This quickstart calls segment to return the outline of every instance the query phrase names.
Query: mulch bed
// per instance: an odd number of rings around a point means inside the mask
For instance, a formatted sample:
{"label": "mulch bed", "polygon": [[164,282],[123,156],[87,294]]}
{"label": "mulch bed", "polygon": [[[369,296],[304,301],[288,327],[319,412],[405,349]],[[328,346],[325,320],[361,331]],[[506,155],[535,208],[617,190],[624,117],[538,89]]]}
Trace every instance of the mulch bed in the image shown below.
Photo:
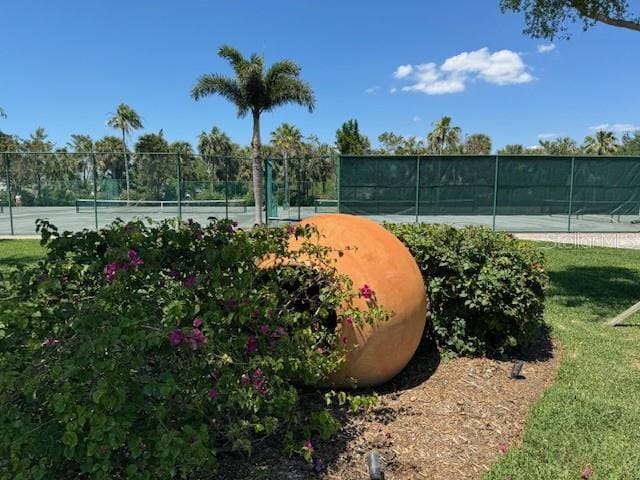
{"label": "mulch bed", "polygon": [[[219,478],[227,480],[261,478],[265,479],[294,480],[317,478],[328,480],[353,480],[369,478],[365,457],[371,449],[379,452],[386,480],[436,479],[479,479],[508,448],[518,445],[529,408],[553,381],[559,365],[559,349],[547,339],[542,344],[516,357],[525,361],[520,379],[508,378],[514,363],[487,359],[462,359],[440,362],[431,346],[422,345],[414,358],[403,372],[390,383],[375,390],[380,396],[380,404],[370,412],[346,416],[342,431],[329,442],[317,442],[316,454],[324,464],[321,474],[315,473],[298,457],[288,458],[275,441],[266,441],[256,446],[256,452],[249,460],[236,456],[222,457]],[[304,399],[302,407],[317,399],[318,395],[309,395],[314,400]]]}

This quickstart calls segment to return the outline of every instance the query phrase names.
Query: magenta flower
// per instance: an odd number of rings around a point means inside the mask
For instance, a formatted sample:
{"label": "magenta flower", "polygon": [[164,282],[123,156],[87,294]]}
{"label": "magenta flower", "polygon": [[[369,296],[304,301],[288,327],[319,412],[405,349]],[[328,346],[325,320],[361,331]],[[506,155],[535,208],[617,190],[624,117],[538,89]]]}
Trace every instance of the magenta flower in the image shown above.
{"label": "magenta flower", "polygon": [[201,327],[203,323],[201,319],[199,318],[197,318],[193,320],[193,327],[195,328],[199,328]]}
{"label": "magenta flower", "polygon": [[193,349],[195,349],[202,346],[206,341],[206,339],[204,335],[200,329],[196,328],[194,328],[192,334],[188,336],[188,340],[190,345]]}
{"label": "magenta flower", "polygon": [[184,279],[183,284],[186,288],[191,289],[193,289],[195,286],[197,282],[197,278],[196,277],[192,275],[193,276],[188,276],[188,277]]}
{"label": "magenta flower", "polygon": [[177,271],[173,270],[170,270],[167,275],[171,278],[173,278],[174,279],[179,277],[179,273]]}
{"label": "magenta flower", "polygon": [[190,226],[192,226],[194,222],[192,218],[188,218],[187,220],[187,224]]}
{"label": "magenta flower", "polygon": [[208,397],[213,400],[213,399],[217,398],[219,394],[218,393],[217,389],[212,387],[212,388],[208,390]]}
{"label": "magenta flower", "polygon": [[312,442],[310,441],[312,440],[308,440],[303,444],[303,448],[311,452],[315,451],[314,450],[314,447]]}
{"label": "magenta flower", "polygon": [[344,320],[345,320],[346,325],[351,326],[353,325],[353,318],[351,316],[347,316]]}
{"label": "magenta flower", "polygon": [[60,344],[60,340],[48,337],[47,337],[43,343],[41,344],[44,346],[51,348],[58,346]]}
{"label": "magenta flower", "polygon": [[169,337],[170,342],[173,347],[177,347],[184,339],[184,335],[182,331],[178,329],[174,329],[171,333]]}
{"label": "magenta flower", "polygon": [[267,335],[270,331],[270,327],[268,325],[264,324],[262,324],[259,329],[261,334],[263,335]]}
{"label": "magenta flower", "polygon": [[129,262],[130,266],[131,266],[137,269],[140,266],[144,264],[144,261],[139,257],[138,253],[134,250],[129,250],[128,255]]}
{"label": "magenta flower", "polygon": [[345,344],[347,343],[348,339],[346,336],[343,336],[342,339],[342,343]]}
{"label": "magenta flower", "polygon": [[278,326],[275,330],[272,335],[275,338],[279,338],[285,335],[286,331],[284,327],[282,326]]}
{"label": "magenta flower", "polygon": [[373,295],[373,290],[366,284],[359,289],[359,295],[363,298],[367,299],[371,299]]}
{"label": "magenta flower", "polygon": [[254,370],[251,376],[251,384],[254,389],[261,395],[265,395],[267,391],[266,388],[264,374],[260,368]]}
{"label": "magenta flower", "polygon": [[246,386],[247,386],[251,384],[251,381],[249,377],[245,374],[244,373],[241,377],[241,383]]}
{"label": "magenta flower", "polygon": [[297,230],[297,224],[290,224],[287,229],[288,234],[295,234]]}
{"label": "magenta flower", "polygon": [[256,336],[250,334],[247,338],[246,345],[246,349],[247,353],[252,354],[257,350],[258,344]]}
{"label": "magenta flower", "polygon": [[122,268],[120,263],[118,262],[114,262],[107,264],[104,269],[104,272],[107,282],[112,283],[115,279],[117,271]]}

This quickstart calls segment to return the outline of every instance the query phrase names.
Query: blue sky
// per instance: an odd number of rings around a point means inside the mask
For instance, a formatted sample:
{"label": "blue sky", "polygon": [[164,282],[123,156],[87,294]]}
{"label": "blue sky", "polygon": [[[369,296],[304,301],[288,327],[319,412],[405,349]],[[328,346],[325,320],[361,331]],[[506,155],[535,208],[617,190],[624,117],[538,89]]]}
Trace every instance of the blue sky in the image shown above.
{"label": "blue sky", "polygon": [[[64,146],[72,133],[85,133],[97,138],[111,132],[104,121],[120,102],[128,103],[142,115],[146,132],[163,129],[168,140],[182,139],[194,142],[198,133],[217,125],[240,143],[250,142],[250,118],[237,119],[234,108],[218,96],[194,102],[188,94],[198,74],[230,71],[216,53],[222,43],[232,44],[247,54],[258,51],[269,63],[288,57],[302,65],[302,77],[316,89],[317,109],[312,115],[300,107],[286,107],[263,116],[263,137],[284,121],[298,125],[305,135],[313,133],[333,143],[336,129],[348,118],[358,118],[361,130],[373,140],[383,131],[423,137],[435,119],[447,114],[467,133],[483,132],[491,136],[497,148],[509,143],[536,144],[539,136],[568,135],[580,141],[597,126],[607,125],[619,132],[640,126],[639,61],[640,33],[601,25],[584,33],[577,29],[572,40],[549,43],[524,37],[521,16],[500,13],[497,0],[414,1],[258,0],[213,1],[199,0],[168,1],[2,0],[2,26],[0,46],[0,104],[9,116],[0,120],[0,130],[25,137],[37,127],[43,125],[57,146]],[[539,53],[542,44],[550,51]]]}

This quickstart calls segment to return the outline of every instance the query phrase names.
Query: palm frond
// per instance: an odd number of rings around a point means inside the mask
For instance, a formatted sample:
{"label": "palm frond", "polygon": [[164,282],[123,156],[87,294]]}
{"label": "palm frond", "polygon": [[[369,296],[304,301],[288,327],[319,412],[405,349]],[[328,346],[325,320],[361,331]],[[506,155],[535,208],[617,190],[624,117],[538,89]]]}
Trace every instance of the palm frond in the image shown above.
{"label": "palm frond", "polygon": [[238,110],[238,115],[242,116],[246,115],[248,108],[247,101],[237,80],[218,74],[205,74],[198,78],[191,91],[191,98],[198,100],[206,96],[214,95],[219,95],[235,104]]}
{"label": "palm frond", "polygon": [[265,112],[277,106],[292,103],[307,107],[309,112],[313,112],[315,105],[315,97],[312,89],[309,83],[298,79],[287,76],[278,76],[271,84],[266,85],[267,89],[266,95],[268,102],[264,107]]}
{"label": "palm frond", "polygon": [[237,73],[243,69],[247,65],[247,61],[237,48],[228,45],[222,45],[219,49],[218,54],[220,57],[225,59],[231,64],[233,68]]}

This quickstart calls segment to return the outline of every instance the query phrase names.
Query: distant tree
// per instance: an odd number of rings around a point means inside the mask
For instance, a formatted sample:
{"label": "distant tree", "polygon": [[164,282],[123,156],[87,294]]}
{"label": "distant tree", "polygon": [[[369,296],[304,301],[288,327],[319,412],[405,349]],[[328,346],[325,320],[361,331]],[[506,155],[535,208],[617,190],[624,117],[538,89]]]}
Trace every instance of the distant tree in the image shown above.
{"label": "distant tree", "polygon": [[287,123],[283,123],[274,130],[271,134],[271,138],[270,142],[274,149],[283,157],[284,177],[284,193],[283,208],[289,208],[289,173],[288,162],[290,157],[301,156],[303,149],[302,134],[300,130],[296,127]]}
{"label": "distant tree", "polygon": [[77,134],[71,134],[71,141],[66,144],[71,149],[73,153],[77,154],[72,157],[77,167],[81,172],[83,182],[86,183],[90,172],[92,171],[92,160],[89,154],[94,150],[94,143],[92,139],[89,135]]}
{"label": "distant tree", "polygon": [[525,150],[525,147],[521,144],[509,144],[497,151],[498,155],[520,155],[524,154]]}
{"label": "distant tree", "polygon": [[228,61],[233,69],[235,77],[231,78],[218,74],[207,74],[200,77],[191,91],[191,96],[196,100],[214,94],[224,97],[236,106],[238,116],[242,118],[251,113],[253,121],[252,150],[251,151],[255,205],[255,223],[262,224],[263,188],[263,172],[260,127],[260,118],[262,113],[271,111],[276,107],[292,103],[307,107],[311,113],[315,106],[315,98],[310,85],[299,78],[301,68],[295,63],[286,59],[275,63],[265,71],[264,58],[256,54],[247,59],[235,48],[225,45],[219,49],[218,55]]}
{"label": "distant tree", "polygon": [[617,141],[614,133],[610,131],[605,131],[601,130],[592,135],[585,137],[583,146],[583,150],[586,154],[602,156],[607,155],[612,155],[616,153],[618,148]]}
{"label": "distant tree", "polygon": [[545,155],[572,155],[580,153],[580,148],[576,142],[569,137],[561,137],[553,140],[539,140],[539,144]]}
{"label": "distant tree", "polygon": [[433,124],[433,130],[428,133],[427,137],[429,144],[429,148],[432,153],[442,154],[445,153],[455,153],[459,152],[461,132],[460,127],[452,125],[452,118],[446,115]]}
{"label": "distant tree", "polygon": [[423,140],[412,136],[407,137],[390,132],[384,132],[378,136],[378,140],[381,145],[380,153],[384,154],[403,155],[418,155],[428,153],[428,149]]}
{"label": "distant tree", "polygon": [[314,182],[320,182],[324,194],[327,190],[327,182],[331,179],[335,179],[337,163],[337,150],[333,145],[322,142],[316,135],[309,135],[303,143],[304,155],[307,160],[304,165],[305,169],[305,175]]}
{"label": "distant tree", "polygon": [[111,115],[107,122],[108,126],[121,131],[122,135],[122,143],[126,183],[126,198],[128,202],[130,199],[130,190],[129,167],[126,142],[126,135],[133,131],[144,128],[142,122],[137,112],[127,105],[123,103],[117,107],[116,112]]}
{"label": "distant tree", "polygon": [[213,183],[215,178],[222,180],[226,178],[227,172],[226,168],[229,168],[229,177],[234,177],[238,169],[238,160],[231,158],[234,150],[234,145],[229,136],[216,126],[214,126],[209,133],[202,131],[198,138],[198,151],[207,165],[207,169],[208,173],[211,192],[214,188]]}
{"label": "distant tree", "polygon": [[467,154],[482,155],[491,153],[492,144],[491,139],[488,135],[480,133],[472,134],[467,136],[463,147],[463,151]]}
{"label": "distant tree", "polygon": [[344,123],[336,132],[336,146],[341,155],[360,155],[368,153],[370,149],[370,143],[368,138],[359,132],[359,127],[357,119],[350,119]]}
{"label": "distant tree", "polygon": [[628,132],[623,135],[619,149],[618,153],[622,155],[640,155],[640,129],[632,134]]}
{"label": "distant tree", "polygon": [[178,154],[181,162],[181,172],[183,181],[196,181],[197,163],[194,149],[190,142],[184,141],[177,141],[170,144],[168,151]]}
{"label": "distant tree", "polygon": [[53,151],[54,143],[48,140],[48,136],[44,128],[38,127],[24,143],[24,149],[30,153],[27,157],[23,157],[23,161],[27,161],[27,165],[24,165],[25,169],[29,176],[35,180],[36,186],[35,198],[40,198],[42,194],[43,180],[48,177],[51,178],[56,175],[55,169],[51,168],[53,162],[48,162],[45,154]]}
{"label": "distant tree", "polygon": [[567,23],[581,22],[585,31],[598,22],[614,26],[640,31],[640,15],[632,12],[627,0],[501,0],[500,5],[502,11],[524,12],[525,22],[526,27],[524,33],[534,38],[543,38],[552,40],[557,36],[564,38],[569,38]]}
{"label": "distant tree", "polygon": [[141,135],[134,146],[135,156],[134,170],[135,174],[135,182],[144,200],[157,200],[174,199],[175,183],[170,186],[167,181],[171,178],[175,179],[177,171],[176,156],[166,154],[171,149],[161,130],[157,133],[149,133]]}
{"label": "distant tree", "polygon": [[115,153],[123,150],[123,143],[121,138],[109,135],[95,141],[94,146],[98,169],[100,176],[115,179],[121,179],[124,175],[124,166],[121,154]]}

